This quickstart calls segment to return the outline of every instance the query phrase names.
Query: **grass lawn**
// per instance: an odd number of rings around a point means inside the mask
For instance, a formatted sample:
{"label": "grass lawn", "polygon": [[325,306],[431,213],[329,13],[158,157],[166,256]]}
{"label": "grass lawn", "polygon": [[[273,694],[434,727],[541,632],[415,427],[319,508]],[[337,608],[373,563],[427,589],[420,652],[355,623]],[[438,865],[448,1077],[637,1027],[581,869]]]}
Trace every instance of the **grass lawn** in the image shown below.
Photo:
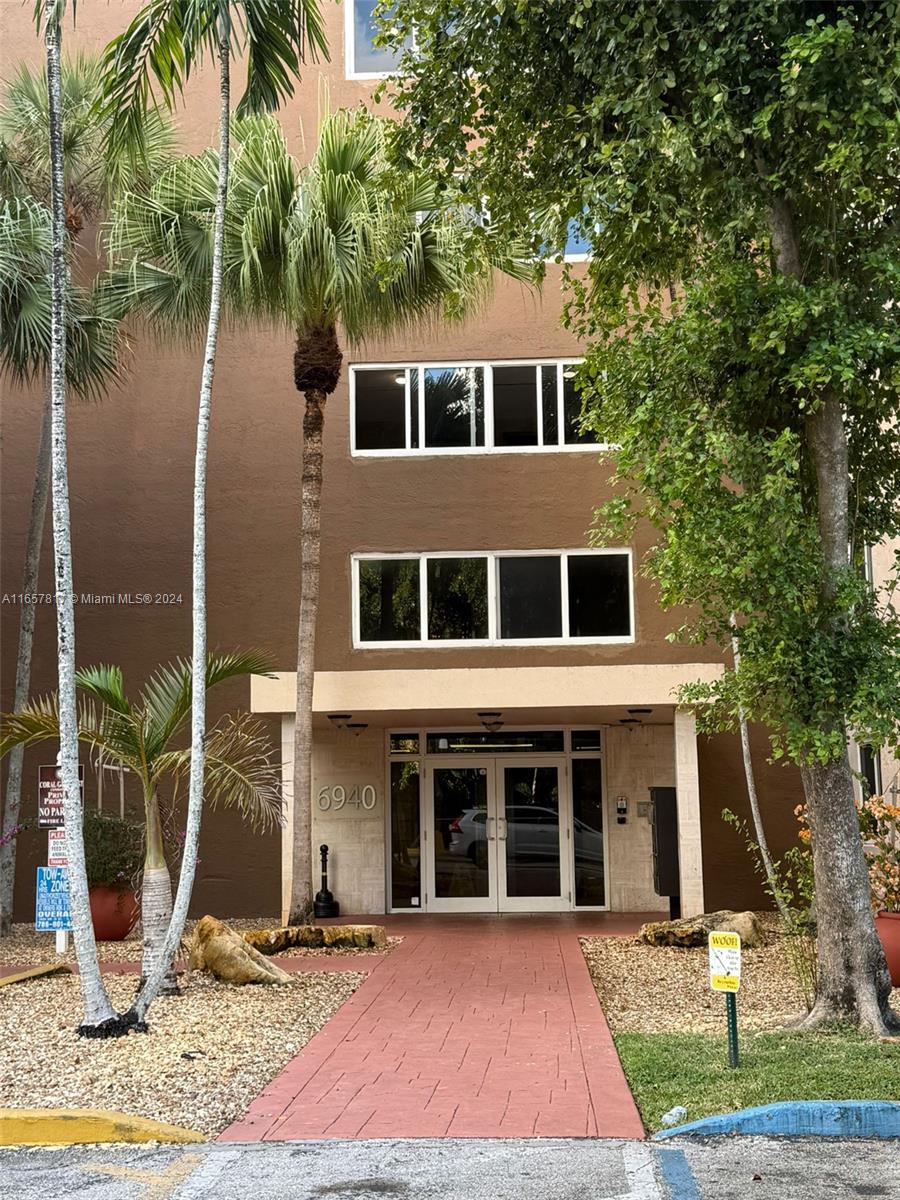
{"label": "grass lawn", "polygon": [[877,1099],[900,1100],[900,1043],[875,1042],[848,1031],[807,1035],[792,1033],[741,1033],[741,1065],[733,1070],[728,1067],[726,1037],[703,1033],[618,1033],[614,1040],[627,1077],[646,1126],[653,1131],[659,1130],[661,1116],[676,1105],[687,1107],[689,1121],[710,1115],[777,1101],[797,1099]]}

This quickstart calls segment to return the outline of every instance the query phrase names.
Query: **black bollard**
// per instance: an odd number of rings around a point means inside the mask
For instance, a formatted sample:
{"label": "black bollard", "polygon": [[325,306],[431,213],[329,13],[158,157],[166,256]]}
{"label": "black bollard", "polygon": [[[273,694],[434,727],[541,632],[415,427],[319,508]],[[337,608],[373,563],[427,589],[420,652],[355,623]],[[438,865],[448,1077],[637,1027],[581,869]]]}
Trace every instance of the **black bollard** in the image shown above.
{"label": "black bollard", "polygon": [[329,851],[328,845],[323,843],[320,847],[321,863],[321,889],[316,895],[314,901],[314,917],[319,918],[336,917],[340,915],[340,906],[328,888],[327,869],[327,863]]}

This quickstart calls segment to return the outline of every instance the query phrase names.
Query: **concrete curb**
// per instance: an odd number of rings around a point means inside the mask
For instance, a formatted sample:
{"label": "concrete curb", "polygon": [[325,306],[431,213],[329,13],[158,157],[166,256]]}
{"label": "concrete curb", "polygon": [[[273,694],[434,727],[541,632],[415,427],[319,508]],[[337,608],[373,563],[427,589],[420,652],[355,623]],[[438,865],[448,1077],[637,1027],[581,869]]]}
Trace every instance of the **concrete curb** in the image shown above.
{"label": "concrete curb", "polygon": [[900,1102],[868,1100],[864,1101],[807,1101],[781,1102],[713,1116],[655,1133],[654,1141],[680,1136],[708,1137],[726,1135],[793,1137],[896,1138],[900,1138]]}
{"label": "concrete curb", "polygon": [[207,1140],[204,1135],[197,1131],[129,1114],[110,1111],[86,1109],[5,1109],[0,1109],[0,1146],[68,1145],[98,1143],[137,1143],[148,1142],[171,1143],[195,1143]]}

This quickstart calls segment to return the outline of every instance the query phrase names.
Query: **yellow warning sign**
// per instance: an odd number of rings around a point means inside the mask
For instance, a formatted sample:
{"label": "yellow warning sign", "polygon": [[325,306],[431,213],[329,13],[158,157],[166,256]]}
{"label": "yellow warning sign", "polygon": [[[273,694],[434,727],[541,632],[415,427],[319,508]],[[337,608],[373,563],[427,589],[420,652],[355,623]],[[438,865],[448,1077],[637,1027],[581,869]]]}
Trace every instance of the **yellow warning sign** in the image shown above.
{"label": "yellow warning sign", "polygon": [[723,931],[710,932],[708,939],[710,987],[714,990],[724,992],[737,992],[740,986],[741,968],[741,940],[739,934]]}

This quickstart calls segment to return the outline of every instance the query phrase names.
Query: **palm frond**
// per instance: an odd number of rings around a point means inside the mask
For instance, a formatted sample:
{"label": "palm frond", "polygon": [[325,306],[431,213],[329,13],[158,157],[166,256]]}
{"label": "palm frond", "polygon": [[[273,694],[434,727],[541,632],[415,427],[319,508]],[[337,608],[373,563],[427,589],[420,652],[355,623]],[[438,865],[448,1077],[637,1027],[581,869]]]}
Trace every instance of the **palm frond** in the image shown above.
{"label": "palm frond", "polygon": [[[16,746],[26,746],[45,741],[56,741],[59,737],[58,697],[54,694],[34,700],[20,712],[3,715],[0,730],[0,759]],[[109,725],[92,703],[83,703],[78,710],[78,739],[107,758],[139,770],[134,741],[120,725]]]}
{"label": "palm frond", "polygon": [[[175,662],[159,669],[146,684],[141,694],[141,708],[144,715],[145,741],[147,758],[154,760],[166,750],[175,734],[182,728],[191,711],[191,664],[188,660],[180,659]],[[223,654],[208,654],[205,686],[207,691],[228,679],[271,673],[272,667],[268,658],[258,651]]]}
{"label": "palm frond", "polygon": [[[50,364],[51,330],[50,268],[52,241],[50,213],[44,206],[28,196],[0,200],[0,373],[24,384],[46,375]],[[126,343],[117,323],[100,311],[97,291],[69,284],[66,371],[67,381],[77,395],[93,398],[106,390],[120,375]]]}
{"label": "palm frond", "polygon": [[[104,86],[102,62],[98,57],[82,54],[61,62],[61,105],[63,132],[64,187],[70,224],[78,229],[121,191],[144,189],[174,155],[174,138],[171,124],[157,108],[149,108],[136,137],[110,147],[106,142],[107,123],[115,118],[103,115],[100,105]],[[45,67],[38,70],[23,63],[6,85],[0,104],[0,142],[4,147],[0,177],[0,196],[28,195],[46,205],[49,201],[49,112]]]}
{"label": "palm frond", "polygon": [[[214,806],[234,807],[255,829],[266,829],[275,827],[283,823],[283,805],[280,786],[280,773],[270,758],[270,741],[262,724],[247,713],[224,719],[207,737],[205,748],[204,794],[207,802]],[[161,754],[156,763],[159,773],[183,777],[189,774],[191,757],[190,749]]]}

